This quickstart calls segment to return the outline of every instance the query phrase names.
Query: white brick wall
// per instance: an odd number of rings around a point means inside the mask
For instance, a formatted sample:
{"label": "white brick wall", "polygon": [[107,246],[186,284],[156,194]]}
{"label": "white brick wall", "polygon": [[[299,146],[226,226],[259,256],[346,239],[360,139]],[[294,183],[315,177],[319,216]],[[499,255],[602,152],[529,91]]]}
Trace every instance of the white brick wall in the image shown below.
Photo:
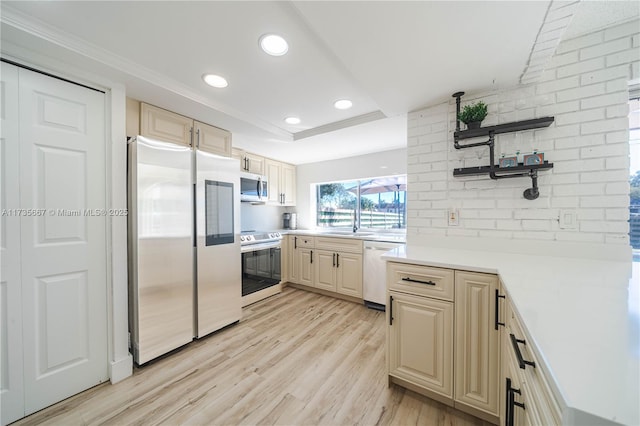
{"label": "white brick wall", "polygon": [[[488,165],[488,147],[455,150],[453,146],[453,132],[455,128],[455,100],[451,98],[443,103],[410,113],[408,123],[408,242],[418,244],[429,236],[491,238],[628,245],[629,161],[628,130],[628,82],[636,78],[640,64],[639,34],[640,22],[636,20],[562,42],[538,82],[507,89],[465,94],[462,105],[480,100],[487,104],[489,113],[483,126],[554,115],[556,121],[548,128],[496,136],[496,155],[541,150],[554,166],[552,170],[539,172],[540,197],[532,202],[523,198],[522,192],[532,184],[528,177],[493,181],[487,176],[453,177],[453,168]],[[559,219],[560,209],[575,211],[578,221],[576,229],[560,229]],[[448,209],[459,209],[459,226],[447,226]]]}

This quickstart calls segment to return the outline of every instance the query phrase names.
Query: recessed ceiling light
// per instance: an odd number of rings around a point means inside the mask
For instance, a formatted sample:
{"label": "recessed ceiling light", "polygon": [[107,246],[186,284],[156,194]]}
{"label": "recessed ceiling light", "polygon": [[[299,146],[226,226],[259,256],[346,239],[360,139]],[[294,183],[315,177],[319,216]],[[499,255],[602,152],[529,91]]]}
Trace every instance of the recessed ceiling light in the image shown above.
{"label": "recessed ceiling light", "polygon": [[212,74],[206,74],[201,78],[209,85],[213,87],[220,88],[224,88],[228,86],[228,83],[226,79],[220,76]]}
{"label": "recessed ceiling light", "polygon": [[293,117],[286,117],[284,121],[289,124],[298,124],[301,122],[300,118],[291,116]]}
{"label": "recessed ceiling light", "polygon": [[341,99],[343,100],[337,100],[334,104],[334,106],[335,108],[343,110],[351,108],[353,104],[352,103],[350,100],[346,99]]}
{"label": "recessed ceiling light", "polygon": [[288,45],[285,39],[278,35],[272,34],[265,34],[260,38],[259,42],[262,49],[268,54],[274,56],[281,56],[287,53],[288,49]]}

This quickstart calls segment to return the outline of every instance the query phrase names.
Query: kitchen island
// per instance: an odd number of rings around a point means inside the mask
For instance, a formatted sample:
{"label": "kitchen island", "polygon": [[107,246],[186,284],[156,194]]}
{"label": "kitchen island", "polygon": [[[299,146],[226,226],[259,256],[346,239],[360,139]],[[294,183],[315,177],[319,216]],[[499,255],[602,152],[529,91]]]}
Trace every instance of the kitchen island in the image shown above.
{"label": "kitchen island", "polygon": [[[562,424],[574,425],[619,423],[630,425],[640,424],[640,410],[638,406],[640,382],[639,369],[640,346],[639,341],[640,320],[638,302],[639,288],[638,263],[521,254],[412,245],[408,244],[392,251],[383,256],[387,261],[483,273],[497,274],[502,282],[506,296],[519,314],[528,337],[527,344],[541,364],[541,368],[561,410]],[[635,270],[631,279],[632,264]]]}

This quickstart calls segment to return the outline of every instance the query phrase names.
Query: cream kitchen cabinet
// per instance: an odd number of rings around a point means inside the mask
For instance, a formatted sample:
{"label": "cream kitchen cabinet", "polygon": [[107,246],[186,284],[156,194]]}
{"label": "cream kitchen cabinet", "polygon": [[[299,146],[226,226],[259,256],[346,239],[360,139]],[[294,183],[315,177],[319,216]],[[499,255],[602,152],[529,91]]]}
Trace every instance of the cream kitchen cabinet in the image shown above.
{"label": "cream kitchen cabinet", "polygon": [[[231,133],[227,131],[157,107],[144,103],[140,103],[140,135],[161,141],[170,142],[187,146],[194,146],[203,151],[227,157],[231,155]],[[129,108],[135,104],[128,103]],[[130,117],[135,117],[131,113]]]}
{"label": "cream kitchen cabinet", "polygon": [[348,300],[362,299],[362,249],[362,243],[361,239],[326,237],[318,236],[314,237],[299,235],[290,235],[289,240],[289,281],[296,284],[300,284],[321,290],[346,296]]}
{"label": "cream kitchen cabinet", "polygon": [[321,289],[351,296],[358,298],[362,298],[362,255],[358,254],[321,250],[317,250],[317,259],[315,263],[315,287]]}
{"label": "cream kitchen cabinet", "polygon": [[313,265],[314,257],[315,240],[314,237],[307,236],[289,235],[289,251],[290,255],[289,270],[289,274],[290,282],[310,286],[314,286],[314,269]]}
{"label": "cream kitchen cabinet", "polygon": [[[496,291],[498,287],[498,276],[490,274],[455,271],[455,328],[456,343],[455,366],[455,396],[456,406],[463,404],[487,414],[489,421],[497,422],[499,417],[500,342],[500,331],[495,326],[495,315]],[[480,417],[481,413],[472,412]]]}
{"label": "cream kitchen cabinet", "polygon": [[263,175],[266,173],[265,164],[265,157],[245,151],[239,149],[233,148],[231,151],[231,157],[236,158],[240,160],[240,167],[241,171],[258,175]]}
{"label": "cream kitchen cabinet", "polygon": [[540,364],[530,344],[531,340],[524,329],[516,311],[507,296],[506,304],[506,320],[502,345],[503,346],[502,381],[504,388],[503,396],[504,400],[502,405],[504,412],[501,423],[508,426],[519,425],[562,425],[562,416],[560,407],[555,398],[544,373],[544,366]]}
{"label": "cream kitchen cabinet", "polygon": [[264,162],[265,174],[267,178],[268,186],[268,203],[288,206],[295,206],[295,194],[296,188],[295,181],[296,171],[295,166],[270,159],[265,158]]}
{"label": "cream kitchen cabinet", "polygon": [[[450,297],[444,300],[422,294],[413,294],[405,292],[408,286],[423,287],[432,286],[426,282],[434,282],[426,277],[433,268],[427,268],[429,271],[420,271],[420,267],[389,262],[387,268],[388,293],[389,297],[387,313],[388,329],[388,374],[391,381],[423,393],[442,402],[451,402],[453,394],[454,315],[453,290]],[[438,284],[453,288],[453,274]]]}
{"label": "cream kitchen cabinet", "polygon": [[318,251],[318,261],[316,265],[316,287],[361,299],[362,297],[362,259],[363,246],[361,239],[322,237],[316,237],[315,247]]}
{"label": "cream kitchen cabinet", "polygon": [[231,153],[231,148],[232,142],[231,133],[225,130],[203,123],[194,120],[195,138],[195,145],[200,150],[223,156],[229,157]]}
{"label": "cream kitchen cabinet", "polygon": [[320,289],[333,292],[336,292],[337,287],[336,282],[336,253],[334,252],[322,250],[317,250],[317,257],[315,265],[314,275],[315,279],[314,286]]}
{"label": "cream kitchen cabinet", "polygon": [[387,266],[387,285],[389,293],[388,330],[389,363],[388,370],[390,380],[493,423],[499,422],[500,331],[495,328],[495,306],[498,278],[494,275],[468,272],[403,263],[389,262]]}

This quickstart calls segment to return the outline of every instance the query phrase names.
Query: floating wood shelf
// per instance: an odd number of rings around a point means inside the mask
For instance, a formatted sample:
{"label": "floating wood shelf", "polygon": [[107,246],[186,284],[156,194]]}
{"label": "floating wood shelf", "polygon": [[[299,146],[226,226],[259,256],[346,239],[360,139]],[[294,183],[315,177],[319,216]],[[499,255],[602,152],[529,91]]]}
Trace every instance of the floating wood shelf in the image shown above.
{"label": "floating wood shelf", "polygon": [[[461,168],[454,169],[453,176],[489,175],[492,180],[521,177],[530,177],[532,181],[532,187],[525,190],[523,196],[530,201],[539,197],[539,192],[537,184],[538,170],[547,170],[553,168],[553,164],[545,160],[543,164],[531,165],[525,165],[521,163],[514,167],[506,167],[502,168],[495,164],[495,135],[500,134],[549,127],[554,121],[554,117],[545,117],[478,128],[474,129],[460,130],[460,122],[458,118],[460,111],[460,99],[464,92],[456,92],[453,96],[456,100],[456,130],[454,134],[454,148],[463,149],[484,146],[489,146],[489,165],[485,166]],[[460,145],[458,141],[486,136],[489,140]]]}
{"label": "floating wood shelf", "polygon": [[453,176],[463,176],[480,175],[493,173],[508,174],[528,172],[535,170],[544,170],[553,168],[553,163],[549,163],[547,160],[543,164],[533,165],[524,165],[520,162],[518,166],[512,167],[497,167],[485,166],[461,168],[457,168],[453,170]]}

